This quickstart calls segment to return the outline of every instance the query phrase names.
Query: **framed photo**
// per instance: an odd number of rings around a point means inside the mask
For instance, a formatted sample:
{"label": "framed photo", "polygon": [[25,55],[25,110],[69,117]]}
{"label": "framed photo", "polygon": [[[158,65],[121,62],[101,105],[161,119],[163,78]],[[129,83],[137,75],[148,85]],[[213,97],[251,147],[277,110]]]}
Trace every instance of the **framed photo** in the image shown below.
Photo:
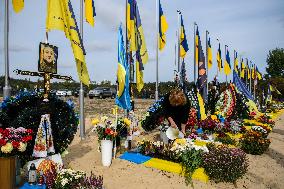
{"label": "framed photo", "polygon": [[55,46],[51,45],[47,43],[42,43],[42,41],[39,45],[39,53],[38,70],[39,72],[43,72],[56,74],[57,72],[57,64],[58,52],[58,48]]}

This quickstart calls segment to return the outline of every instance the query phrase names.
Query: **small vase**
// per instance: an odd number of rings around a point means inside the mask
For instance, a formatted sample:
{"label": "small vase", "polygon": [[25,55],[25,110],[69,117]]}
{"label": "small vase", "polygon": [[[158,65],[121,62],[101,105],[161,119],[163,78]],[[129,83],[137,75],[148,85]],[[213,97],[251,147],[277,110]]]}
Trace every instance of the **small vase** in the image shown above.
{"label": "small vase", "polygon": [[112,159],[113,142],[114,141],[108,140],[101,140],[101,146],[102,158],[102,162],[103,166],[105,166],[109,167],[111,165]]}

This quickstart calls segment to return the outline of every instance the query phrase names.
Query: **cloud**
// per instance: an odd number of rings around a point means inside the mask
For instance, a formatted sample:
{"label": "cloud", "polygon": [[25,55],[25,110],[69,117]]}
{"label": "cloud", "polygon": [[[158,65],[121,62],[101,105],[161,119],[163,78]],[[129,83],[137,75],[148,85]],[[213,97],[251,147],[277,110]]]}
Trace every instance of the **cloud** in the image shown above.
{"label": "cloud", "polygon": [[[122,2],[124,1],[120,0],[120,2],[119,2],[111,0],[105,0],[103,1],[95,1],[96,14],[98,15],[96,18],[97,21],[103,24],[109,28],[109,26],[115,26],[122,21],[124,13],[125,13],[125,9]],[[114,27],[110,30],[114,30],[114,32],[116,28]]]}
{"label": "cloud", "polygon": [[90,43],[86,45],[86,48],[87,52],[106,52],[111,50],[113,46],[112,46],[108,43],[107,43],[104,41],[94,41],[90,42]]}
{"label": "cloud", "polygon": [[[31,51],[33,50],[29,47],[23,45],[15,44],[11,44],[13,45],[9,46],[9,51],[12,52],[24,52]],[[4,48],[2,45],[0,48],[0,53],[3,53],[4,52]]]}

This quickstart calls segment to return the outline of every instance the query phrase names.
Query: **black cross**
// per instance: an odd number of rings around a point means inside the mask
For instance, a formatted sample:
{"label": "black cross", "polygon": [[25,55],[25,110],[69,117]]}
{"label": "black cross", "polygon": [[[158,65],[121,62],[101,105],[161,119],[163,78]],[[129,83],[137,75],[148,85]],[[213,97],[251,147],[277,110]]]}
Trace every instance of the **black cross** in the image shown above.
{"label": "black cross", "polygon": [[58,79],[62,79],[68,81],[73,80],[71,76],[63,76],[56,74],[49,73],[45,72],[37,72],[25,71],[16,69],[16,70],[13,71],[18,75],[25,75],[34,76],[43,77],[44,79],[44,99],[47,99],[50,89],[50,79],[54,79],[52,78]]}

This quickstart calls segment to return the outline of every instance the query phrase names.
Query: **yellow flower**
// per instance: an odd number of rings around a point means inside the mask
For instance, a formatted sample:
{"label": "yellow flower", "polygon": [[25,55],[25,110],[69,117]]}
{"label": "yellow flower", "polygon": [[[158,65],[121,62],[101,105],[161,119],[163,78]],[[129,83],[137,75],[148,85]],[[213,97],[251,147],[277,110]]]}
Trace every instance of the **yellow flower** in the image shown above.
{"label": "yellow flower", "polygon": [[107,116],[103,116],[102,118],[101,116],[101,121],[104,122],[109,118]]}
{"label": "yellow flower", "polygon": [[13,147],[11,143],[5,143],[7,144],[1,147],[1,151],[4,153],[10,153],[13,149]]}
{"label": "yellow flower", "polygon": [[24,152],[26,150],[27,144],[25,143],[20,142],[19,145],[18,149],[20,152]]}
{"label": "yellow flower", "polygon": [[218,120],[217,116],[215,115],[211,115],[211,119],[214,120]]}
{"label": "yellow flower", "polygon": [[131,125],[131,121],[129,119],[125,118],[124,117],[123,122],[129,127]]}
{"label": "yellow flower", "polygon": [[93,121],[91,122],[93,126],[95,126],[100,122],[99,119],[96,118],[91,120]]}

